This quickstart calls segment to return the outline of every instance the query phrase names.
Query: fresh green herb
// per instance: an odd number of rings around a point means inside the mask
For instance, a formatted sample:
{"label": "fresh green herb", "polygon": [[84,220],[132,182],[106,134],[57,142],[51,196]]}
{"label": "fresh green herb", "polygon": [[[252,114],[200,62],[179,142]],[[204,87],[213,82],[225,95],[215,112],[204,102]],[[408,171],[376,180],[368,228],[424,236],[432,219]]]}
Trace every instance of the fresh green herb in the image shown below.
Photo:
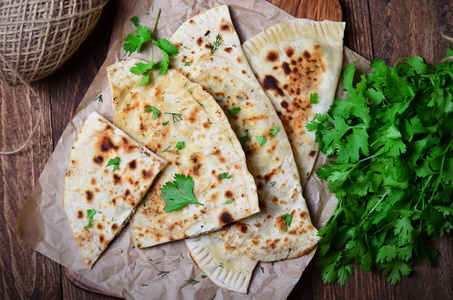
{"label": "fresh green herb", "polygon": [[228,200],[224,203],[222,204],[231,204],[234,200],[234,198],[232,198]]}
{"label": "fresh green herb", "polygon": [[232,47],[236,47],[235,43],[234,45],[233,43]]}
{"label": "fresh green herb", "polygon": [[156,119],[161,113],[156,107],[148,105],[144,112],[145,113],[150,112],[148,111],[153,111],[152,119]]}
{"label": "fresh green herb", "polygon": [[170,150],[171,146],[172,145],[168,146],[165,150],[162,151],[162,153],[166,152],[171,153],[175,150]]}
{"label": "fresh green herb", "polygon": [[221,262],[218,267],[223,268],[224,266],[222,262]]}
{"label": "fresh green herb", "polygon": [[160,262],[156,262],[155,265],[162,263]]}
{"label": "fresh green herb", "polygon": [[189,89],[190,90],[188,90],[191,95],[193,93],[193,91]]}
{"label": "fresh green herb", "polygon": [[251,225],[249,224],[245,224],[250,228],[251,228]]}
{"label": "fresh green herb", "polygon": [[248,138],[249,140],[249,133],[248,135],[249,130],[247,128],[245,131],[245,135],[241,137],[238,138],[241,144],[242,148],[245,148],[246,146],[246,142]]}
{"label": "fresh green herb", "polygon": [[185,148],[185,143],[184,141],[180,141],[178,142],[177,142],[176,146],[177,150],[176,152],[179,156],[179,150],[181,150]]}
{"label": "fresh green herb", "polygon": [[311,93],[310,96],[310,104],[317,104],[319,101],[319,97],[317,93]]}
{"label": "fresh green herb", "polygon": [[202,277],[203,279],[208,277],[206,276],[208,275],[201,275],[201,279]]}
{"label": "fresh green herb", "polygon": [[223,172],[225,173],[221,173],[219,176],[219,179],[229,179],[233,176],[229,175],[229,172]]}
{"label": "fresh green herb", "polygon": [[187,109],[188,108],[185,108],[180,111],[183,111]]}
{"label": "fresh green herb", "polygon": [[151,261],[153,261],[153,259],[148,259]]}
{"label": "fresh green herb", "polygon": [[321,68],[321,63],[319,61],[317,64],[318,69],[320,66]]}
{"label": "fresh green herb", "polygon": [[95,101],[93,102],[98,101],[102,103],[103,101],[102,94],[98,95],[93,101]]}
{"label": "fresh green herb", "polygon": [[212,123],[209,118],[207,120],[208,124],[212,124]]}
{"label": "fresh green herb", "polygon": [[164,250],[162,250],[164,256],[167,256],[167,252]]}
{"label": "fresh green herb", "polygon": [[123,253],[123,249],[121,249],[121,253]]}
{"label": "fresh green herb", "polygon": [[263,136],[262,137],[258,136],[256,136],[256,140],[257,139],[259,144],[261,145],[259,146],[263,146],[264,144],[267,140],[267,138]]}
{"label": "fresh green herb", "polygon": [[114,172],[119,168],[120,162],[121,161],[119,156],[116,156],[118,157],[109,160],[106,166],[107,167],[112,165],[114,166],[113,168],[113,172]]}
{"label": "fresh green herb", "polygon": [[271,266],[274,266],[274,262],[270,263],[273,265]]}
{"label": "fresh green herb", "polygon": [[211,298],[210,299],[210,300],[214,300],[216,297],[216,295],[215,295]]}
{"label": "fresh green herb", "polygon": [[223,35],[218,34],[217,33],[215,42],[212,44],[213,43],[208,43],[211,52],[210,55],[213,55],[214,53],[219,47],[223,41],[222,36]]}
{"label": "fresh green herb", "polygon": [[177,122],[183,120],[182,114],[176,113],[163,113],[165,114],[172,115],[172,119],[175,124]]}
{"label": "fresh green herb", "polygon": [[237,107],[233,108],[230,112],[229,111],[230,115],[234,115],[240,111],[242,109],[240,107]]}
{"label": "fresh green herb", "polygon": [[154,152],[154,151],[157,149],[153,148],[150,150]]}
{"label": "fresh green herb", "polygon": [[130,105],[130,103],[128,103],[127,102],[126,107],[129,107]]}
{"label": "fresh green herb", "polygon": [[102,250],[99,246],[98,248],[100,252],[101,251],[102,253]]}
{"label": "fresh green herb", "polygon": [[291,226],[292,219],[292,215],[287,213],[282,217],[284,221],[284,229],[286,233],[287,229],[287,228]]}
{"label": "fresh green herb", "polygon": [[184,65],[185,66],[190,66],[190,62],[186,61]]}
{"label": "fresh green herb", "polygon": [[[453,229],[453,112],[453,61],[444,61],[435,66],[425,63],[421,57],[401,59],[394,67],[387,66],[382,60],[373,60],[371,66],[374,71],[361,77],[358,83],[354,85],[355,65],[351,63],[344,71],[344,88],[348,94],[346,98],[334,100],[333,105],[325,115],[318,114],[306,128],[311,131],[316,130],[316,140],[321,151],[329,156],[336,155],[336,159],[318,170],[318,176],[329,181],[329,190],[337,196],[338,203],[332,216],[325,227],[319,231],[319,265],[323,268],[322,276],[325,283],[339,282],[343,286],[353,272],[354,262],[367,272],[377,268],[394,285],[400,282],[403,276],[410,274],[413,266],[425,260],[429,266],[437,256],[437,251],[430,247],[430,240]],[[453,55],[453,49],[449,48],[446,56]]]}
{"label": "fresh green herb", "polygon": [[174,174],[174,181],[169,181],[164,184],[161,189],[161,196],[167,205],[163,208],[166,213],[178,210],[188,204],[194,204],[203,205],[197,201],[193,193],[193,189],[195,184],[192,177],[179,174]]}
{"label": "fresh green herb", "polygon": [[162,276],[163,277],[169,274],[171,272],[167,271],[162,271],[158,273],[158,276]]}
{"label": "fresh green herb", "polygon": [[133,245],[132,248],[133,250],[135,247],[135,245]]}
{"label": "fresh green herb", "polygon": [[140,134],[145,137],[145,134],[144,133]]}
{"label": "fresh green herb", "polygon": [[183,260],[184,258],[184,257],[182,253],[180,255]]}
{"label": "fresh green herb", "polygon": [[149,285],[147,284],[142,283],[141,286],[144,287]]}
{"label": "fresh green herb", "polygon": [[[130,34],[124,39],[125,43],[123,48],[129,56],[134,52],[140,52],[143,45],[148,42],[151,42],[152,60],[148,63],[137,63],[130,69],[131,73],[144,76],[139,85],[142,86],[149,82],[150,78],[150,74],[153,69],[160,70],[159,75],[165,75],[169,66],[169,56],[173,56],[179,53],[178,48],[165,39],[155,40],[157,27],[161,12],[160,8],[158,13],[152,34],[150,30],[145,26],[140,25],[139,19],[134,16],[131,20],[137,28],[136,34]],[[154,44],[161,50],[163,57],[159,62],[155,63],[154,60]]]}
{"label": "fresh green herb", "polygon": [[260,268],[262,272],[263,274],[264,272],[264,267],[260,266]]}
{"label": "fresh green herb", "polygon": [[130,20],[134,25],[136,27],[138,27],[140,23],[139,20],[140,19],[136,16],[132,17]]}
{"label": "fresh green herb", "polygon": [[169,122],[170,121],[166,121],[162,123],[163,126],[167,125]]}
{"label": "fresh green herb", "polygon": [[143,207],[146,207],[145,202],[145,198],[143,195],[142,200]]}
{"label": "fresh green herb", "polygon": [[280,127],[276,126],[272,128],[270,132],[270,136],[273,137],[278,133]]}
{"label": "fresh green herb", "polygon": [[202,103],[197,100],[196,100],[199,105],[203,108],[205,108],[205,107]]}
{"label": "fresh green herb", "polygon": [[315,70],[310,70],[306,71],[306,74],[309,74],[315,72]]}
{"label": "fresh green herb", "polygon": [[133,270],[135,270],[136,262],[134,262]]}
{"label": "fresh green herb", "polygon": [[200,282],[201,281],[196,280],[192,278],[190,278],[187,280],[184,281],[187,282],[187,283],[192,285],[192,286]]}
{"label": "fresh green herb", "polygon": [[271,184],[270,185],[273,187],[275,186],[276,182],[274,181],[269,183]]}

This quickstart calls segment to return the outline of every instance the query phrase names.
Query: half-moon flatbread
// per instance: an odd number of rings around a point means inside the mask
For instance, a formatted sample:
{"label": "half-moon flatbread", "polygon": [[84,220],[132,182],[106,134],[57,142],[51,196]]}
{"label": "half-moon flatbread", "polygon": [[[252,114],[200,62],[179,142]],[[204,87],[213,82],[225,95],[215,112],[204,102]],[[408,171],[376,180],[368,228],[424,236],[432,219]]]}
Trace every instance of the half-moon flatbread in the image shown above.
{"label": "half-moon flatbread", "polygon": [[[193,83],[176,70],[170,68],[165,76],[161,76],[156,72],[152,73],[152,82],[140,87],[141,76],[134,75],[129,71],[134,64],[142,60],[133,59],[117,63],[107,68],[111,86],[115,113],[114,122],[138,141],[168,161],[168,166],[151,188],[145,199],[145,205],[140,205],[131,220],[133,238],[137,247],[142,248],[180,239],[196,236],[203,233],[219,229],[224,225],[251,215],[259,211],[255,181],[247,169],[244,153],[224,114],[214,99],[197,84]],[[203,205],[191,204],[175,211],[164,212],[165,203],[161,196],[161,187],[174,178],[176,173],[192,177],[195,184],[193,191],[195,199]],[[155,116],[153,111],[144,112],[151,106],[160,112]],[[176,148],[179,141],[184,143],[184,149]],[[222,173],[227,173],[223,179]]]}
{"label": "half-moon flatbread", "polygon": [[[269,262],[298,257],[307,253],[316,246],[318,239],[317,230],[312,224],[306,203],[303,197],[297,167],[293,157],[290,144],[279,119],[268,100],[245,82],[225,72],[213,70],[205,72],[195,80],[204,86],[214,97],[225,111],[229,111],[236,106],[242,108],[239,112],[228,117],[233,129],[239,135],[247,129],[249,137],[243,144],[246,155],[248,168],[254,177],[257,185],[260,208],[260,212],[211,234],[213,236],[220,238],[255,260]],[[283,216],[287,214],[291,215],[292,220],[290,226],[285,226]],[[264,137],[268,140],[261,146],[256,137]],[[271,130],[276,127],[280,127],[275,135],[271,135]]]}
{"label": "half-moon flatbread", "polygon": [[[63,205],[81,252],[83,259],[90,268],[108,245],[127,223],[132,212],[148,190],[156,176],[166,164],[165,160],[155,155],[149,150],[136,142],[96,112],[92,112],[87,119],[77,137],[71,152],[71,165],[66,172]],[[117,165],[108,165],[109,160],[120,158]]]}
{"label": "half-moon flatbread", "polygon": [[[282,121],[290,141],[302,181],[302,186],[304,187],[312,171],[318,152],[318,146],[315,142],[315,132],[308,132],[304,126],[314,118],[316,113],[325,114],[333,102],[341,70],[343,55],[343,39],[345,23],[328,21],[319,22],[303,19],[295,19],[288,22],[278,24],[267,29],[244,43],[243,48],[251,67],[272,103]],[[310,95],[317,93],[318,99],[314,99],[310,100]]]}
{"label": "half-moon flatbread", "polygon": [[220,239],[207,235],[203,235],[195,238],[185,240],[186,245],[193,260],[209,277],[214,283],[223,288],[236,292],[246,294],[249,286],[253,271],[257,265],[256,261],[243,254]]}

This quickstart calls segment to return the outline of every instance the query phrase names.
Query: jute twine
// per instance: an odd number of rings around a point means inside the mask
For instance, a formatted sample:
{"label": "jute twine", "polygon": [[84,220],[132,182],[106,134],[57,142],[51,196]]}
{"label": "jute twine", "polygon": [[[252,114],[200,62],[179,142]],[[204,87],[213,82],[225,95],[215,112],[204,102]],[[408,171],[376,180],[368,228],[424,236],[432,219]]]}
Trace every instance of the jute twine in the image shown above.
{"label": "jute twine", "polygon": [[98,21],[104,6],[109,0],[0,0],[0,80],[10,85],[15,86],[21,84],[25,85],[37,99],[39,109],[38,118],[27,140],[18,148],[11,151],[0,151],[0,154],[13,154],[19,152],[28,145],[42,118],[42,100],[38,93],[30,86],[30,82],[46,77],[60,67],[65,61],[71,57],[92,30]]}

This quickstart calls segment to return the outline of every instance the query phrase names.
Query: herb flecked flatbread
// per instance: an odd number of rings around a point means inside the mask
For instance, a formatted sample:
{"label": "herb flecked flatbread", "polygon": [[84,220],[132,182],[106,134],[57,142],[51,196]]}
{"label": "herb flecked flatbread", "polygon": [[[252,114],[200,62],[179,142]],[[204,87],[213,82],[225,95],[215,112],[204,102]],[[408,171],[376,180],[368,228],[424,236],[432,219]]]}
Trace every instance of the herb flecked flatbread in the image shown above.
{"label": "herb flecked flatbread", "polygon": [[312,171],[318,152],[318,146],[315,140],[315,132],[308,132],[304,126],[314,118],[316,113],[325,114],[333,102],[341,70],[343,55],[343,39],[345,23],[328,21],[319,22],[303,19],[295,19],[288,22],[278,24],[267,29],[244,43],[243,49],[252,69],[274,106],[283,124],[290,141],[302,181],[302,186],[304,187]]}
{"label": "herb flecked flatbread", "polygon": [[71,152],[71,164],[66,173],[63,204],[77,243],[78,243],[83,259],[90,268],[108,245],[127,223],[132,212],[148,190],[157,174],[165,167],[166,162],[132,139],[96,112],[93,112],[87,119],[77,137]]}
{"label": "herb flecked flatbread", "polygon": [[[176,70],[170,68],[165,76],[161,76],[156,72],[152,72],[152,81],[143,86],[139,86],[142,77],[132,74],[129,69],[142,60],[132,59],[125,61],[121,61],[107,68],[111,86],[115,113],[114,123],[137,140],[169,162],[167,167],[155,182],[146,196],[144,204],[139,206],[131,220],[134,243],[140,248],[147,247],[193,236],[219,229],[224,225],[251,215],[259,211],[256,188],[253,178],[247,169],[244,153],[223,112],[213,98],[199,85],[193,83]],[[193,189],[193,196],[199,204],[188,204],[175,211],[166,211],[165,206],[178,202],[170,200],[166,202],[164,198],[182,189],[186,197]],[[194,183],[186,181],[176,189],[165,189],[170,186],[169,182],[176,182],[177,174],[192,178]]]}
{"label": "herb flecked flatbread", "polygon": [[[273,261],[292,258],[303,255],[315,247],[318,239],[316,235],[317,231],[311,222],[306,204],[303,197],[298,171],[285,130],[273,107],[250,68],[240,45],[239,39],[233,26],[227,6],[221,6],[207,11],[185,22],[169,40],[179,46],[180,52],[171,63],[190,79],[203,86],[216,100],[222,108],[241,143],[246,154],[248,168],[254,177],[258,189],[260,212],[211,234],[211,239],[219,238],[230,246],[226,249],[223,243],[211,243],[207,250],[212,256],[225,251],[239,260],[244,253],[255,260],[264,261]],[[193,250],[197,247],[204,247],[206,240],[200,239],[187,245],[195,261],[203,260]],[[207,272],[211,279],[219,285],[229,285],[227,277],[220,277],[220,273]],[[282,218],[289,214],[292,219],[291,226],[285,226]]]}

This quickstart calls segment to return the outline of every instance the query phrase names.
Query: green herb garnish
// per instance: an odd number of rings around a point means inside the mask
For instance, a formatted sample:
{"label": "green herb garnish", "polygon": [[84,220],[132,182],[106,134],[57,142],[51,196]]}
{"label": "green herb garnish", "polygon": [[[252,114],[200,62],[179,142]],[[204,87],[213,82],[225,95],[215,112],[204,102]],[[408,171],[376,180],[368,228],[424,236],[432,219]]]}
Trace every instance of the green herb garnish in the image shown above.
{"label": "green herb garnish", "polygon": [[231,204],[234,200],[234,198],[232,198],[228,200],[224,203],[222,204]]}
{"label": "green herb garnish", "polygon": [[118,156],[114,158],[109,160],[106,166],[107,167],[112,165],[114,166],[113,168],[113,172],[114,172],[119,168],[120,162],[121,161],[119,156]]}
{"label": "green herb garnish", "polygon": [[192,286],[200,282],[201,281],[196,280],[192,278],[190,278],[187,280],[184,281],[187,282],[187,283],[192,285]]}
{"label": "green herb garnish", "polygon": [[233,176],[229,175],[229,172],[223,172],[225,173],[221,173],[219,176],[219,179],[229,179]]}
{"label": "green herb garnish", "polygon": [[237,107],[233,108],[230,112],[229,111],[230,115],[234,115],[240,111],[242,109],[240,107]]}
{"label": "green herb garnish", "polygon": [[176,113],[163,113],[165,114],[172,115],[172,119],[175,124],[177,122],[183,120],[182,114]]}
{"label": "green herb garnish", "polygon": [[284,221],[284,229],[286,233],[288,227],[290,227],[292,220],[292,215],[287,213],[282,217]]}
{"label": "green herb garnish", "polygon": [[262,137],[258,136],[256,136],[256,140],[257,139],[259,144],[261,145],[259,146],[263,146],[264,144],[267,140],[267,138],[263,136]]}
{"label": "green herb garnish", "polygon": [[92,227],[93,219],[93,218],[97,211],[94,209],[88,209],[86,212],[86,214],[88,218],[89,222],[87,226],[86,227],[86,228],[90,228]]}
{"label": "green herb garnish", "polygon": [[179,156],[179,150],[181,150],[185,148],[185,143],[184,141],[180,141],[178,142],[177,142],[176,146],[177,150],[176,152]]}
{"label": "green herb garnish", "polygon": [[161,197],[167,205],[163,208],[166,213],[178,210],[188,204],[193,204],[204,205],[197,201],[193,193],[193,189],[195,184],[192,177],[179,174],[174,174],[174,181],[169,181],[164,184],[161,189]]}
{"label": "green herb garnish", "polygon": [[150,112],[148,111],[153,111],[152,119],[156,119],[161,113],[156,107],[148,105],[144,112],[145,113]]}
{"label": "green herb garnish", "polygon": [[317,104],[319,101],[319,97],[317,93],[311,93],[310,96],[310,104]]}
{"label": "green herb garnish", "polygon": [[216,39],[214,43],[208,43],[208,44],[210,47],[210,51],[211,51],[210,55],[213,55],[214,53],[219,47],[223,41],[222,36],[223,35],[217,34],[216,37]]}
{"label": "green herb garnish", "polygon": [[270,136],[273,137],[278,133],[280,127],[276,126],[272,128],[270,132]]}

